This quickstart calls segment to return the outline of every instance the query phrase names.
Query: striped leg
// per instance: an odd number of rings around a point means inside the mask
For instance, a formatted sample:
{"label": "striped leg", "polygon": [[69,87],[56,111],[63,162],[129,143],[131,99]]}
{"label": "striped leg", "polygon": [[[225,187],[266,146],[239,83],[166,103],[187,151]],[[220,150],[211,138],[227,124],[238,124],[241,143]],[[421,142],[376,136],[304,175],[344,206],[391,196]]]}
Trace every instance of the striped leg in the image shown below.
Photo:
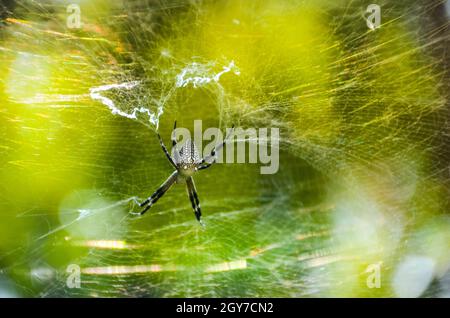
{"label": "striped leg", "polygon": [[172,147],[175,147],[177,143],[177,141],[175,137],[174,131],[176,130],[177,121],[175,120],[173,129],[171,138],[172,140]]}
{"label": "striped leg", "polygon": [[170,155],[159,133],[160,132],[157,132],[158,140],[159,138],[160,145],[167,158],[172,165],[176,168],[176,165]]}
{"label": "striped leg", "polygon": [[174,171],[170,177],[152,194],[149,198],[140,204],[141,208],[142,207],[146,205],[145,209],[141,212],[140,211],[140,215],[142,215],[148,211],[151,207],[154,204],[166,193],[175,182],[177,179],[178,172]]}
{"label": "striped leg", "polygon": [[203,224],[201,220],[201,210],[199,200],[195,186],[195,185],[194,181],[192,177],[190,177],[186,179],[187,187],[188,192],[195,215],[200,224],[203,226]]}
{"label": "striped leg", "polygon": [[[216,160],[216,153],[222,149],[234,131],[234,125],[232,125],[232,127],[228,134],[225,138],[222,143],[212,149],[211,153],[203,159],[200,163],[202,165],[198,170],[206,169],[207,168],[213,164]],[[211,162],[209,161],[212,159],[213,159]]]}
{"label": "striped leg", "polygon": [[176,138],[175,133],[177,122],[176,120],[175,120],[173,129],[171,137],[172,143],[172,154],[174,163],[177,164],[180,162],[179,153],[177,149],[176,148],[177,142]]}

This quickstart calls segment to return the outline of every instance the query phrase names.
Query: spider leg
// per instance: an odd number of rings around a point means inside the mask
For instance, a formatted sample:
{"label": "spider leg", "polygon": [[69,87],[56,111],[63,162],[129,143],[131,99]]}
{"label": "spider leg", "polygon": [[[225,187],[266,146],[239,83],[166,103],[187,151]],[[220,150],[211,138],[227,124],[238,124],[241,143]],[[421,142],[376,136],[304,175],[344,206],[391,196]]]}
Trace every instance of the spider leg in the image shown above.
{"label": "spider leg", "polygon": [[144,210],[138,214],[142,215],[150,209],[152,205],[156,203],[170,188],[175,182],[177,180],[178,172],[174,171],[168,179],[153,193],[150,197],[140,204],[141,207],[147,205]]}
{"label": "spider leg", "polygon": [[[175,147],[177,143],[177,141],[174,134],[172,132],[172,137],[171,135],[172,141],[172,147]],[[173,130],[173,132],[176,130],[177,122],[175,119]]]}
{"label": "spider leg", "polygon": [[190,177],[186,179],[188,193],[196,218],[199,222],[202,226],[203,224],[201,220],[201,211],[200,204],[195,185],[194,181],[192,177]]}
{"label": "spider leg", "polygon": [[[225,138],[223,142],[217,146],[213,148],[210,154],[201,160],[200,164],[202,164],[206,163],[206,165],[201,166],[197,169],[200,170],[205,169],[207,168],[215,162],[217,158],[216,157],[216,153],[222,149],[234,130],[234,125],[232,125],[232,128],[228,134]],[[210,162],[211,159],[213,159],[214,160]]]}
{"label": "spider leg", "polygon": [[215,161],[215,159],[213,162],[204,164],[199,166],[197,169],[197,170],[201,170],[209,168]]}
{"label": "spider leg", "polygon": [[172,151],[173,159],[174,163],[178,163],[180,162],[179,157],[179,153],[177,149],[176,148],[177,142],[175,134],[176,127],[177,125],[177,121],[175,120],[173,129],[171,137],[172,143]]}
{"label": "spider leg", "polygon": [[159,139],[161,147],[166,156],[171,164],[176,168],[176,164],[175,164],[166,147],[158,131],[157,134],[157,135]]}

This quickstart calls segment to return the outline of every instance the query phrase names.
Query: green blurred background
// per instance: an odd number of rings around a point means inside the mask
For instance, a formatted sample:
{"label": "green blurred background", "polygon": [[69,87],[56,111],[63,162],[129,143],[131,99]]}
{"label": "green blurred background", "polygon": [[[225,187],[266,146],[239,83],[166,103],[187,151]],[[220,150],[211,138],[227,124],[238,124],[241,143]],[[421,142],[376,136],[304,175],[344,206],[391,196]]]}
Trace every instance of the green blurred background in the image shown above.
{"label": "green blurred background", "polygon": [[[450,297],[449,139],[448,67],[449,15],[445,1],[377,1],[381,8],[381,27],[370,31],[365,22],[367,1],[184,1],[180,0],[3,1],[0,9],[0,297],[332,297]],[[195,175],[206,227],[200,227],[194,217],[185,189],[180,185],[175,186],[141,219],[129,214],[137,209],[134,199],[148,197],[172,171],[154,135],[156,123],[167,145],[174,120],[192,131],[194,120],[201,119],[204,127],[278,127],[280,131],[280,169],[275,175],[260,175],[259,164],[219,164]],[[97,87],[138,81],[133,88],[114,88],[100,93],[125,114],[143,106],[153,117],[139,112],[134,120],[113,113],[106,103],[92,97]],[[183,71],[192,78],[211,78],[232,63],[236,66],[217,81],[178,88],[176,80]],[[67,6],[79,4],[82,27],[69,29]],[[70,288],[71,266],[80,269],[80,288]],[[370,285],[378,272],[380,288]]]}

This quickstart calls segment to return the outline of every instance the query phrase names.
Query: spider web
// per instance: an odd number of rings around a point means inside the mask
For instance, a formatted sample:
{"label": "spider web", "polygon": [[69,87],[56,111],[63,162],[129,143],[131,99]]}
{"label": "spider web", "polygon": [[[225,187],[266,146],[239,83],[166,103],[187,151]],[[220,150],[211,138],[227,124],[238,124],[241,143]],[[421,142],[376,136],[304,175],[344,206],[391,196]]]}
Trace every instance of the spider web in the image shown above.
{"label": "spider web", "polygon": [[[4,2],[0,35],[1,102],[0,115],[0,199],[0,295],[12,296],[169,297],[224,297],[417,296],[448,297],[450,224],[448,213],[449,148],[448,143],[448,12],[443,1],[380,1],[382,26],[372,31],[366,27],[364,1],[135,1],[19,1]],[[280,127],[280,169],[276,175],[261,175],[256,164],[219,164],[194,176],[207,228],[199,227],[182,184],[174,186],[144,217],[138,218],[128,213],[137,210],[136,202],[150,195],[172,171],[153,132],[158,128],[167,145],[174,119],[180,127],[193,128],[194,119],[202,119],[204,127]],[[67,4],[79,3],[83,26],[80,30],[66,28]],[[368,288],[366,268],[374,263],[381,265],[382,288]],[[66,268],[73,263],[81,269],[81,288],[68,288]]]}

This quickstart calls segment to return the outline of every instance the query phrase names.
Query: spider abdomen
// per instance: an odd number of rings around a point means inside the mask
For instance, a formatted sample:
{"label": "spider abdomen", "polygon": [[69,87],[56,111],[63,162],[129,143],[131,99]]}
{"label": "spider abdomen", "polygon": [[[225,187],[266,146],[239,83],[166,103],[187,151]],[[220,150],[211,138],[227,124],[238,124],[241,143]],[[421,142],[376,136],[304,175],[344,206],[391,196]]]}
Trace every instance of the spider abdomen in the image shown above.
{"label": "spider abdomen", "polygon": [[198,150],[195,144],[192,140],[187,140],[180,149],[178,153],[178,158],[175,158],[177,169],[182,177],[186,178],[191,176],[197,171],[197,167],[201,160]]}
{"label": "spider abdomen", "polygon": [[179,158],[177,164],[181,167],[183,167],[183,165],[193,165],[198,164],[201,160],[198,150],[195,144],[192,140],[187,140],[181,148],[179,152]]}

